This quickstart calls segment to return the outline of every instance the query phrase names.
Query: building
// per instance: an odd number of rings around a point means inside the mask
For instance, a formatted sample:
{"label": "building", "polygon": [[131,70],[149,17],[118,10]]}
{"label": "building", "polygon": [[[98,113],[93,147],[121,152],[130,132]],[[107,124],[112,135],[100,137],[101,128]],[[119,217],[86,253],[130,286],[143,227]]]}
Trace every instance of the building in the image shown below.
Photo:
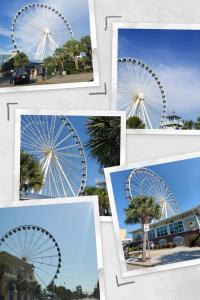
{"label": "building", "polygon": [[0,253],[0,275],[1,273],[0,282],[0,299],[3,300],[30,300],[34,298],[32,297],[31,296],[30,291],[26,294],[19,290],[17,290],[16,283],[17,279],[20,282],[24,281],[28,282],[32,282],[35,281],[34,276],[34,271],[32,265],[28,264],[25,260],[21,259],[18,258],[4,251]]}
{"label": "building", "polygon": [[122,241],[123,244],[125,244],[129,242],[131,242],[131,238],[128,238],[127,235],[127,230],[125,229],[120,229],[120,237]]}
{"label": "building", "polygon": [[166,116],[164,122],[162,124],[162,129],[182,129],[184,124],[184,123],[181,117],[178,116],[175,112],[174,110],[171,115]]}
{"label": "building", "polygon": [[[163,220],[150,224],[149,228],[148,237],[149,241],[154,245],[167,245],[169,242],[178,245],[189,245],[190,239],[200,236],[200,205],[197,207]],[[143,237],[143,232],[142,228],[129,232],[132,234],[132,239],[133,245],[140,245],[142,241]]]}

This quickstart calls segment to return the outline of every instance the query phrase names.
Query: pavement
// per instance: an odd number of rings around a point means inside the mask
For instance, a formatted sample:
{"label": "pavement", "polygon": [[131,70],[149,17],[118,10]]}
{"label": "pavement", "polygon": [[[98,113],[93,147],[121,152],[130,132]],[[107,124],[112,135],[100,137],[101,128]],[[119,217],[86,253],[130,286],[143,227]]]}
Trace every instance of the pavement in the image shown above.
{"label": "pavement", "polygon": [[164,265],[174,263],[186,261],[200,258],[200,247],[196,247],[188,248],[190,247],[178,246],[180,247],[172,248],[153,250],[151,250],[150,254],[151,258],[144,263],[140,261],[141,255],[138,257],[133,258],[135,257],[130,258],[126,261],[128,270],[140,269],[140,268],[156,266],[160,265]]}
{"label": "pavement", "polygon": [[[89,82],[93,80],[93,73],[81,73],[79,74],[74,74],[62,76],[58,76],[54,77],[44,80],[43,81],[41,77],[38,77],[38,79],[36,82],[32,82],[29,84],[21,84],[16,86],[20,86],[40,85],[53,84],[69,83],[84,82]],[[5,81],[0,81],[0,88],[7,87],[12,87],[12,86],[9,81],[10,80],[3,80]]]}

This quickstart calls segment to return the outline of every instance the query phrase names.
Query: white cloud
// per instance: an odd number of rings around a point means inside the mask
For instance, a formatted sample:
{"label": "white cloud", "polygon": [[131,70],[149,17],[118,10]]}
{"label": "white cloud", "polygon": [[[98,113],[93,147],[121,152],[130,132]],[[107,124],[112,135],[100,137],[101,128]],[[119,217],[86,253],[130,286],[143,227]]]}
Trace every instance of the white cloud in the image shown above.
{"label": "white cloud", "polygon": [[11,30],[7,29],[9,28],[5,28],[1,26],[0,27],[0,36],[10,37],[11,35]]}
{"label": "white cloud", "polygon": [[177,67],[175,66],[171,67],[159,66],[157,70],[155,70],[163,86],[166,93],[168,104],[168,114],[174,109],[177,114],[181,115],[185,118],[192,118],[198,115],[198,112],[200,112],[200,70],[194,67],[186,66]]}

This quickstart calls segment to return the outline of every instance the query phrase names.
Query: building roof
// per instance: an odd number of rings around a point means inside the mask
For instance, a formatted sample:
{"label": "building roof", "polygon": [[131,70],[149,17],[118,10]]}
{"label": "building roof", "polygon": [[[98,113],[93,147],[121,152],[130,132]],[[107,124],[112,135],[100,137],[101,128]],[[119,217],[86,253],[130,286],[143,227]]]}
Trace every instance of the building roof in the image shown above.
{"label": "building roof", "polygon": [[[194,213],[200,216],[200,205],[198,205],[198,206],[191,209],[175,215],[165,219],[159,221],[155,223],[150,224],[150,229],[153,229],[154,227],[163,226],[163,225],[171,223],[172,221],[176,221],[178,219],[185,217]],[[129,234],[132,233],[137,233],[141,232],[142,228],[141,227],[137,229],[129,232]]]}

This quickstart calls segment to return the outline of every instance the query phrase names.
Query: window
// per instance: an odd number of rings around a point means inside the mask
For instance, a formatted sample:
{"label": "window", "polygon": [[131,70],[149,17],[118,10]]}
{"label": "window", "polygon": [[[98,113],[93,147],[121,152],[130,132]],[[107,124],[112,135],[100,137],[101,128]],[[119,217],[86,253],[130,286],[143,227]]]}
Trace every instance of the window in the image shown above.
{"label": "window", "polygon": [[157,229],[157,237],[160,237],[168,235],[167,228],[167,226],[163,226],[158,228]]}
{"label": "window", "polygon": [[156,238],[155,237],[155,230],[151,229],[153,230],[151,230],[148,232],[148,236],[149,240]]}
{"label": "window", "polygon": [[174,234],[179,233],[184,231],[184,229],[182,221],[177,221],[179,222],[175,222],[169,225],[170,229],[170,234]]}

